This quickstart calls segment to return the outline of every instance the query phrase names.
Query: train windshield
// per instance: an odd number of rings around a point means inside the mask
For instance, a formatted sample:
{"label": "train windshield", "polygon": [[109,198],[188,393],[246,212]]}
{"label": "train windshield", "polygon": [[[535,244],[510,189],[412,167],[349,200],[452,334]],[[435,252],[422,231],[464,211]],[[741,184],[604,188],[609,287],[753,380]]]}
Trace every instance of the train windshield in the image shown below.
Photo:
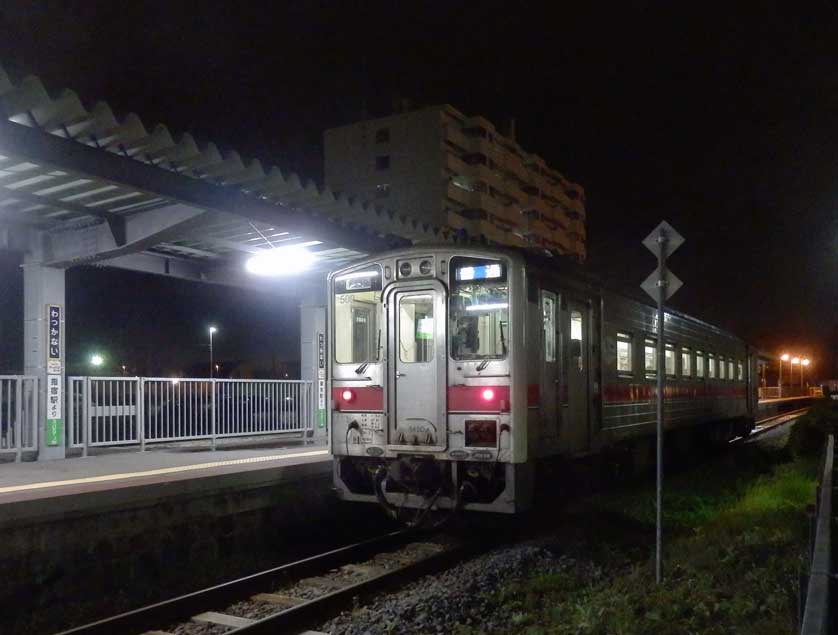
{"label": "train windshield", "polygon": [[458,360],[489,359],[500,359],[506,356],[508,348],[508,337],[509,293],[506,263],[495,260],[461,257],[451,258],[450,271],[449,331],[452,357]]}
{"label": "train windshield", "polygon": [[340,363],[352,363],[365,364],[379,361],[383,343],[381,339],[382,311],[381,292],[382,286],[381,269],[376,266],[334,277],[334,330],[335,362]]}

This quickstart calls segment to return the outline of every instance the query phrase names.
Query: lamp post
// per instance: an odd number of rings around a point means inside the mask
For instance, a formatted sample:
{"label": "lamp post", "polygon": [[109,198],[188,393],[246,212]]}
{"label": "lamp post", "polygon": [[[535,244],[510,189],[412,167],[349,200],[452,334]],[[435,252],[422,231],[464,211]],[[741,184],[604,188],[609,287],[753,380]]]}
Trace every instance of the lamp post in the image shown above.
{"label": "lamp post", "polygon": [[793,388],[793,368],[795,365],[799,365],[801,361],[799,357],[793,357],[791,361],[791,369],[792,369],[790,373],[790,384]]}
{"label": "lamp post", "polygon": [[780,358],[779,370],[778,391],[778,398],[782,398],[782,374],[783,362],[789,361],[790,357],[788,353],[783,353]]}
{"label": "lamp post", "polygon": [[214,378],[213,377],[213,334],[217,332],[217,328],[214,326],[210,326],[208,330],[209,334],[209,344],[210,366],[210,379]]}

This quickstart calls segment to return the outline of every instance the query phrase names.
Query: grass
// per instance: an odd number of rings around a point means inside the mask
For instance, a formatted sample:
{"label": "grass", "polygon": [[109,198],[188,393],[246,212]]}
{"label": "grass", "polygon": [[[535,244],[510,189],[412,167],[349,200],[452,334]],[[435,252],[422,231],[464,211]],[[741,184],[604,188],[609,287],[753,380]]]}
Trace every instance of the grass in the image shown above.
{"label": "grass", "polygon": [[[687,470],[667,480],[665,502],[665,582],[658,587],[654,583],[650,553],[654,543],[654,490],[652,484],[600,497],[586,509],[573,512],[581,530],[562,549],[578,548],[578,558],[592,558],[592,565],[572,571],[534,577],[514,583],[498,592],[494,599],[508,626],[502,632],[535,635],[723,634],[768,635],[793,632],[797,619],[797,585],[807,527],[805,507],[814,501],[818,457],[792,455],[789,451],[746,446],[728,457],[707,465]],[[473,635],[482,631],[460,627],[458,635]]]}

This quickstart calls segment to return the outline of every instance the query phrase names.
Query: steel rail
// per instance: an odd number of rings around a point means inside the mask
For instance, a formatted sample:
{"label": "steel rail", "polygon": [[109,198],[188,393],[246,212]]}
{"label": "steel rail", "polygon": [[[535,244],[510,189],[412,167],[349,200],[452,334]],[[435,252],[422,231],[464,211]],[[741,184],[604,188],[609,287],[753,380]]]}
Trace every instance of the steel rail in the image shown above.
{"label": "steel rail", "polygon": [[399,568],[367,579],[352,585],[332,592],[259,620],[252,624],[232,631],[238,635],[254,635],[302,632],[308,629],[318,627],[342,611],[354,609],[359,602],[381,592],[391,593],[398,588],[423,576],[444,571],[465,559],[479,554],[498,543],[494,541],[485,541],[476,540],[462,543]]}
{"label": "steel rail", "polygon": [[[196,614],[225,607],[295,578],[304,578],[369,557],[383,550],[400,546],[408,542],[417,533],[410,530],[399,530],[387,534],[326,552],[201,590],[193,592],[60,632],[56,635],[84,635],[139,634],[149,630],[163,628],[174,623],[187,621]],[[262,620],[246,628],[256,627],[266,620]],[[336,592],[318,599],[323,599],[341,593]],[[294,606],[295,611],[307,605]],[[263,632],[258,629],[243,632]],[[369,579],[370,582],[377,581],[377,577]],[[308,613],[300,610],[299,615]]]}

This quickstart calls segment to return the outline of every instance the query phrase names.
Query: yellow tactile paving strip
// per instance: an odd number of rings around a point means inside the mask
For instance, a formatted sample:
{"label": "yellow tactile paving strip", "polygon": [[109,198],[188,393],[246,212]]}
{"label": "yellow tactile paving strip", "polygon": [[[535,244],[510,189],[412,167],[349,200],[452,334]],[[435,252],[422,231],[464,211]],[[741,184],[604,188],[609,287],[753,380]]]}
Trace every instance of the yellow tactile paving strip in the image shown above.
{"label": "yellow tactile paving strip", "polygon": [[311,451],[272,455],[228,460],[188,465],[168,467],[142,471],[110,474],[57,481],[49,481],[4,487],[0,487],[0,494],[4,494],[38,489],[59,487],[73,485],[88,484],[161,475],[181,473],[230,466],[300,458],[304,458],[328,455],[328,450]]}

